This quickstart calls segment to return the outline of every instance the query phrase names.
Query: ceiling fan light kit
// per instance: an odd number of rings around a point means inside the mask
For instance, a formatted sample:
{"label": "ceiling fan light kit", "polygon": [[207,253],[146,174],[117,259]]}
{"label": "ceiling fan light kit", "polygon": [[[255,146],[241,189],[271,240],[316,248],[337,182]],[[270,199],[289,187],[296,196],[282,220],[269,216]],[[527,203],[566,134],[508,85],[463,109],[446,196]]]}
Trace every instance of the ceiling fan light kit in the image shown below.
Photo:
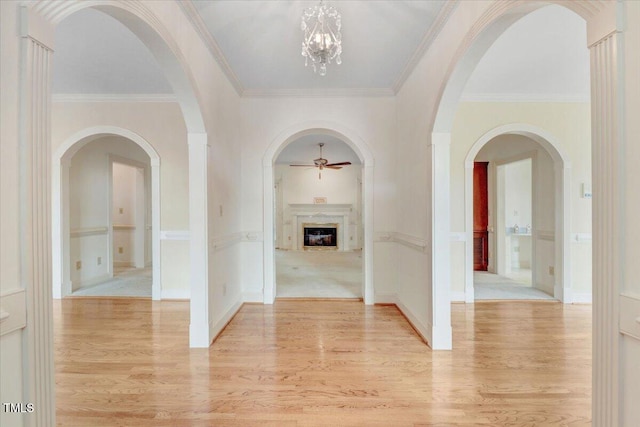
{"label": "ceiling fan light kit", "polygon": [[322,152],[324,143],[319,143],[320,153],[320,157],[313,160],[313,164],[292,164],[289,166],[296,167],[317,167],[319,171],[319,179],[321,179],[321,174],[323,169],[330,169],[339,170],[344,166],[351,165],[351,162],[348,161],[335,163],[329,163],[328,160],[322,157],[323,153]]}
{"label": "ceiling fan light kit", "polygon": [[342,49],[341,42],[341,14],[333,7],[327,7],[321,0],[319,4],[311,8],[305,9],[302,16],[301,24],[301,28],[304,34],[304,38],[302,44],[302,56],[305,57],[305,68],[310,60],[314,71],[324,77],[326,75],[327,69],[326,65],[332,63],[333,59],[340,66]]}

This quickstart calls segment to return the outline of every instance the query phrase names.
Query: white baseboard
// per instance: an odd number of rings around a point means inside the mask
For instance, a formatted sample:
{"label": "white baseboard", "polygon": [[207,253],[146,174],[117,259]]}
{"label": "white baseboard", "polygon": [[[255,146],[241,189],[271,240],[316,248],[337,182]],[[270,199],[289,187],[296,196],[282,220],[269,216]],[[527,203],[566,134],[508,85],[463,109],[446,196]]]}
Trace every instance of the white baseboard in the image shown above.
{"label": "white baseboard", "polygon": [[402,303],[398,297],[395,304],[398,308],[407,319],[422,339],[426,341],[429,346],[431,346],[432,340],[432,329],[430,324],[425,325],[409,310],[407,306]]}
{"label": "white baseboard", "polygon": [[113,266],[115,267],[132,268],[135,266],[133,262],[129,261],[113,261]]}
{"label": "white baseboard", "polygon": [[374,300],[374,304],[396,304],[397,306],[397,295],[394,293],[375,293]]}
{"label": "white baseboard", "polygon": [[211,341],[212,342],[215,340],[225,327],[237,313],[241,307],[243,303],[239,297],[234,304],[230,308],[216,323],[210,322],[209,326]]}
{"label": "white baseboard", "polygon": [[190,300],[190,289],[161,289],[161,300],[169,299],[186,300]]}
{"label": "white baseboard", "polygon": [[264,297],[262,292],[243,292],[242,297],[243,302],[250,303],[263,303],[264,301]]}
{"label": "white baseboard", "polygon": [[572,303],[580,303],[591,304],[592,302],[592,294],[590,293],[573,293],[572,296]]}
{"label": "white baseboard", "polygon": [[113,276],[107,273],[102,275],[87,279],[76,281],[72,281],[70,289],[74,291],[78,290],[79,288],[91,286],[104,282],[111,279]]}
{"label": "white baseboard", "polygon": [[464,291],[450,291],[450,297],[452,302],[466,302],[466,296]]}

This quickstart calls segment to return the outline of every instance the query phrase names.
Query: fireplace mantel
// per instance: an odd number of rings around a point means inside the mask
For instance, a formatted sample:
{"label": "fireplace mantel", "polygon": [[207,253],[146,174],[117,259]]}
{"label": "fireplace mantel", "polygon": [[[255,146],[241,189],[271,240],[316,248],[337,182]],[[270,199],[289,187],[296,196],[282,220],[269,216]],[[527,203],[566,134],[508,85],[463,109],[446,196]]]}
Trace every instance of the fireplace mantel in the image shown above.
{"label": "fireplace mantel", "polygon": [[352,210],[352,204],[289,204],[289,214],[291,218],[292,228],[292,236],[295,250],[302,250],[304,246],[302,228],[304,223],[315,223],[320,224],[333,223],[337,223],[338,235],[338,247],[340,251],[349,250],[349,216]]}

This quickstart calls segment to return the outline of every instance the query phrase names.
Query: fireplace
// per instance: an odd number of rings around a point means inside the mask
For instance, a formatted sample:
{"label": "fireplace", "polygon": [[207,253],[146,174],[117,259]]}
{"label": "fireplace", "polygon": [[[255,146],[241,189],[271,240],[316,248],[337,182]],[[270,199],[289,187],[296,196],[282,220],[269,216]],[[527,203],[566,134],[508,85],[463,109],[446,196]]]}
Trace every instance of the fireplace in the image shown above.
{"label": "fireplace", "polygon": [[337,224],[303,224],[303,235],[304,249],[331,249],[336,250],[338,247]]}

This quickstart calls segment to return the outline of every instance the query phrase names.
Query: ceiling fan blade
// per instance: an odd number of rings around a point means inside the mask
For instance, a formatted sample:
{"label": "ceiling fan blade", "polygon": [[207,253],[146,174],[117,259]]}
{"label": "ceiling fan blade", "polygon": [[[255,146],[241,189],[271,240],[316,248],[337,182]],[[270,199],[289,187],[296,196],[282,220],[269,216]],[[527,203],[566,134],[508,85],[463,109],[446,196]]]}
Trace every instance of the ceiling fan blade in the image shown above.
{"label": "ceiling fan blade", "polygon": [[333,163],[325,165],[326,167],[333,166],[338,166],[351,165],[351,162],[347,162],[349,161],[345,162]]}
{"label": "ceiling fan blade", "polygon": [[324,168],[328,169],[332,169],[336,170],[341,169],[343,168],[340,166],[332,166],[326,165],[328,166],[324,166]]}
{"label": "ceiling fan blade", "polygon": [[291,164],[288,166],[297,167],[316,167],[316,165],[312,164]]}

